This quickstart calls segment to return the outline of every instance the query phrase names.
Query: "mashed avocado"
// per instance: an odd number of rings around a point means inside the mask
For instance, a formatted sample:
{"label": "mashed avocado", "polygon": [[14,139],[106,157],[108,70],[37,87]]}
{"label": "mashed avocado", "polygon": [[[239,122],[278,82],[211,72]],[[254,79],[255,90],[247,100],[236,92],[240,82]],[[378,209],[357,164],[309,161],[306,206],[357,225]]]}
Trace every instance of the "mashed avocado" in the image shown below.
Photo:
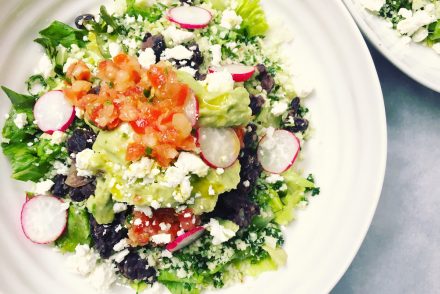
{"label": "mashed avocado", "polygon": [[189,85],[199,100],[200,113],[199,124],[206,127],[227,127],[243,125],[247,125],[250,121],[252,113],[251,109],[249,107],[250,101],[249,94],[244,87],[237,87],[229,93],[218,95],[208,92],[204,86],[187,73],[181,71],[177,71],[177,74],[180,81]]}
{"label": "mashed avocado", "polygon": [[99,223],[108,223],[113,220],[114,214],[112,209],[114,201],[124,202],[132,205],[143,206],[150,206],[154,208],[165,207],[171,207],[175,208],[181,205],[190,203],[196,214],[212,211],[218,199],[218,195],[236,188],[240,179],[240,166],[239,161],[229,168],[219,175],[214,169],[209,169],[206,176],[201,177],[194,174],[185,175],[189,180],[185,183],[191,186],[192,190],[184,183],[176,184],[172,183],[175,179],[179,179],[179,174],[170,173],[170,169],[176,169],[176,167],[162,168],[153,160],[147,157],[143,157],[140,161],[131,163],[125,160],[125,155],[128,144],[133,141],[134,133],[130,126],[125,124],[112,131],[101,131],[93,147],[94,153],[90,165],[94,173],[98,175],[96,192],[87,202],[87,207]]}

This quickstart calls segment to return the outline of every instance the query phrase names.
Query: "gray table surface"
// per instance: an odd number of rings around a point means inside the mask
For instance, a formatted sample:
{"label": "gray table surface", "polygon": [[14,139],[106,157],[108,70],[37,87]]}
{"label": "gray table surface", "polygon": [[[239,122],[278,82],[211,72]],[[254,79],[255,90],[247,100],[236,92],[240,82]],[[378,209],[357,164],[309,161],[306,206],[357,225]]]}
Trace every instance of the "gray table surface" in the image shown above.
{"label": "gray table surface", "polygon": [[365,240],[352,264],[344,276],[334,289],[331,294],[364,293],[372,294],[381,293],[391,294],[398,293],[440,293],[440,94],[430,90],[407,77],[374,49],[370,47],[383,89],[387,117],[388,137],[388,156],[386,176],[380,201],[373,221]]}

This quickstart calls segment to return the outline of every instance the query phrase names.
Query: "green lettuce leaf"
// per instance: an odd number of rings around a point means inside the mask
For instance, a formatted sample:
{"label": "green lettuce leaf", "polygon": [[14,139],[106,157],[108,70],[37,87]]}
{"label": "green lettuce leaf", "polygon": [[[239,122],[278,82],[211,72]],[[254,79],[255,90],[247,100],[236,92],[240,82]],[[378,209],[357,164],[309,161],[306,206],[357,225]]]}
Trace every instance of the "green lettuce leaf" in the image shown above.
{"label": "green lettuce leaf", "polygon": [[167,282],[162,282],[168,289],[172,294],[199,294],[200,290],[197,288],[195,284],[183,283],[179,282],[175,282],[165,281]]}
{"label": "green lettuce leaf", "polygon": [[67,48],[74,44],[78,45],[80,47],[84,47],[86,42],[82,39],[86,34],[87,36],[87,32],[80,30],[78,30],[66,24],[59,21],[54,21],[46,28],[38,33],[45,39],[49,41],[52,46],[62,45]]}
{"label": "green lettuce leaf", "polygon": [[257,36],[261,36],[265,34],[269,28],[264,11],[260,4],[260,0],[239,0],[238,5],[236,9],[236,13],[242,17],[243,21],[241,27],[247,32],[248,36],[252,37]]}
{"label": "green lettuce leaf", "polygon": [[68,215],[68,225],[66,230],[62,236],[55,242],[56,246],[63,252],[74,252],[77,245],[82,244],[90,245],[91,241],[90,228],[88,213],[85,208],[80,207],[72,204],[69,208]]}
{"label": "green lettuce leaf", "polygon": [[138,1],[132,0],[127,0],[127,14],[131,16],[136,16],[140,15],[151,23],[155,22],[161,18],[166,8],[166,6],[162,4],[158,3],[153,5],[147,5],[147,3],[135,3]]}
{"label": "green lettuce leaf", "polygon": [[2,89],[8,97],[15,108],[31,108],[34,106],[35,102],[35,97],[26,95],[20,94],[6,87],[2,86]]}

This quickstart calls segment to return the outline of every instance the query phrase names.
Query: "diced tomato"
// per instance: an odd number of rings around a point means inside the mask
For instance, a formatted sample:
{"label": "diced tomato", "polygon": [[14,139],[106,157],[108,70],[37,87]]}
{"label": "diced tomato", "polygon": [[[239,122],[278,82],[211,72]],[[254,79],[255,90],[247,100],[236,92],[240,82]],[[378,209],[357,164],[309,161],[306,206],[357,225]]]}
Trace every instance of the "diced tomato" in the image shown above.
{"label": "diced tomato", "polygon": [[151,66],[148,72],[147,73],[149,79],[153,87],[157,89],[161,88],[166,84],[167,80],[167,76],[164,68],[157,66]]}
{"label": "diced tomato", "polygon": [[188,231],[193,229],[200,224],[200,219],[196,216],[194,214],[192,210],[193,209],[187,208],[178,214],[178,218],[180,223],[183,230]]}
{"label": "diced tomato", "polygon": [[145,129],[148,125],[148,121],[144,118],[140,118],[135,121],[130,122],[130,124],[134,131],[139,134],[145,134]]}
{"label": "diced tomato", "polygon": [[91,72],[87,65],[82,61],[80,60],[70,65],[66,73],[66,75],[69,79],[74,80],[82,80],[86,81],[90,80],[91,76]]}
{"label": "diced tomato", "polygon": [[127,149],[126,156],[126,160],[129,161],[136,161],[143,157],[145,154],[146,150],[145,146],[142,145],[137,143],[130,143]]}

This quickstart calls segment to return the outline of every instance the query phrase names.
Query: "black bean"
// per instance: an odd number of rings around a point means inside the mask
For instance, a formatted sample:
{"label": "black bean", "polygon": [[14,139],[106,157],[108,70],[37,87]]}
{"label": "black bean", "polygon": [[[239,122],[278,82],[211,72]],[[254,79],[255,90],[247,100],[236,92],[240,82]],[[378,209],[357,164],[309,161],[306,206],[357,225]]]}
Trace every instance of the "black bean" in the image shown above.
{"label": "black bean", "polygon": [[198,70],[195,75],[196,80],[200,81],[204,81],[206,79],[207,75],[206,73],[200,73]]}
{"label": "black bean", "polygon": [[82,129],[84,128],[80,129],[75,129],[70,137],[67,141],[66,145],[69,153],[77,153],[82,151],[88,148],[91,148],[96,139],[96,135],[92,130],[88,129]]}
{"label": "black bean", "polygon": [[72,200],[72,201],[79,202],[83,201],[87,199],[92,195],[94,194],[96,187],[96,186],[95,182],[91,182],[81,187],[71,189],[69,195]]}
{"label": "black bean", "polygon": [[261,96],[250,95],[250,106],[253,115],[257,115],[260,113],[265,102],[264,98]]}
{"label": "black bean", "polygon": [[161,55],[166,48],[165,40],[163,36],[164,35],[159,34],[155,35],[154,36],[149,33],[147,33],[144,37],[141,47],[142,51],[143,50],[150,48],[154,51],[156,58],[156,62],[159,62],[160,60]]}
{"label": "black bean", "polygon": [[175,59],[169,60],[174,63],[175,63],[176,67],[179,68],[186,67],[190,67],[196,70],[198,70],[203,63],[204,59],[203,55],[200,50],[198,45],[193,43],[185,46],[187,49],[193,52],[192,59],[174,60]]}
{"label": "black bean", "polygon": [[84,14],[75,18],[75,24],[78,29],[86,29],[86,24],[91,22],[95,22],[95,18],[94,15],[90,14]]}
{"label": "black bean", "polygon": [[98,224],[91,214],[90,218],[91,234],[93,241],[94,247],[99,253],[102,258],[109,258],[114,252],[113,248],[118,242],[127,237],[128,230],[124,226],[126,218],[129,212],[128,210],[115,215],[114,221],[109,224]]}
{"label": "black bean", "polygon": [[291,102],[290,105],[290,109],[294,111],[296,112],[294,113],[297,113],[300,107],[300,99],[299,97],[295,97]]}
{"label": "black bean", "polygon": [[52,188],[52,194],[58,197],[65,197],[69,192],[69,188],[65,183],[67,176],[61,175],[56,175],[53,179],[54,184]]}
{"label": "black bean", "polygon": [[89,94],[99,95],[100,90],[100,86],[95,86],[97,87],[93,87],[88,93]]}
{"label": "black bean", "polygon": [[294,124],[295,125],[286,127],[286,129],[290,131],[295,133],[302,132],[306,131],[308,129],[309,123],[307,119],[297,117],[292,120],[294,120]]}
{"label": "black bean", "polygon": [[273,77],[268,73],[261,77],[261,87],[269,93],[271,92],[275,85],[275,81]]}
{"label": "black bean", "polygon": [[124,259],[122,262],[117,265],[120,273],[125,277],[131,280],[145,281],[151,284],[156,281],[156,271],[153,267],[149,266],[148,261],[140,257],[138,253],[130,252]]}
{"label": "black bean", "polygon": [[259,74],[265,74],[267,73],[267,69],[265,65],[263,64],[258,64],[256,67]]}

